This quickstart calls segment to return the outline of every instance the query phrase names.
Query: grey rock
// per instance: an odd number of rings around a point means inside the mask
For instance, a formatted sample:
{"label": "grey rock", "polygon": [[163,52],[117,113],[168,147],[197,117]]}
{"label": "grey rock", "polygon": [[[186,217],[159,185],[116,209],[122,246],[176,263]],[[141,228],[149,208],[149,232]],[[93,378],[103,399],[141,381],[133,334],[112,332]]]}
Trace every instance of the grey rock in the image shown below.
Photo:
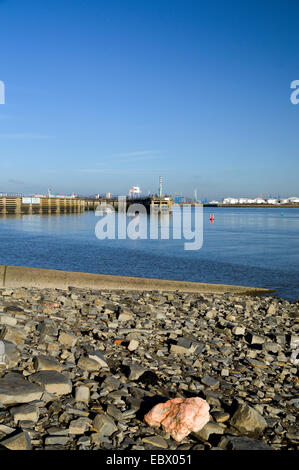
{"label": "grey rock", "polygon": [[28,432],[24,431],[5,439],[0,442],[0,446],[1,445],[10,450],[31,450],[32,446],[31,445],[31,440],[29,436]]}
{"label": "grey rock", "polygon": [[65,376],[61,373],[55,370],[46,370],[38,372],[34,374],[30,375],[29,380],[32,382],[36,383],[44,388],[48,393],[52,393],[58,396],[68,394],[72,392],[72,384],[70,380]]}
{"label": "grey rock", "polygon": [[29,382],[25,379],[19,374],[13,372],[9,372],[4,378],[0,378],[0,402],[4,405],[13,405],[32,402],[41,398],[43,391],[38,385],[33,384]]}
{"label": "grey rock", "polygon": [[112,418],[105,414],[101,413],[102,414],[97,414],[93,421],[93,426],[101,436],[110,436],[115,432],[117,431],[117,426],[116,426],[114,421]]}

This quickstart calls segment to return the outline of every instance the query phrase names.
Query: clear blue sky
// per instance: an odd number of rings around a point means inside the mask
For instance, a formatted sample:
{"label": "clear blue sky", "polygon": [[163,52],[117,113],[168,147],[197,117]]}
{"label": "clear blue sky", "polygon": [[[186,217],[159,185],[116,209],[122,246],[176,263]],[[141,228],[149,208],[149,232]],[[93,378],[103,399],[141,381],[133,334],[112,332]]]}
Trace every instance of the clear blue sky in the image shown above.
{"label": "clear blue sky", "polygon": [[227,196],[255,196],[259,193],[286,196],[299,195],[299,106],[290,103],[290,82],[299,79],[299,0],[205,0],[0,0],[0,79],[6,84],[6,104],[0,106],[0,191],[46,192],[48,187],[59,193],[77,192],[87,194],[110,191],[115,194],[126,194],[131,185],[140,185],[144,192],[157,190],[159,174],[163,176],[165,191],[192,195],[196,187],[200,198],[219,198]]}

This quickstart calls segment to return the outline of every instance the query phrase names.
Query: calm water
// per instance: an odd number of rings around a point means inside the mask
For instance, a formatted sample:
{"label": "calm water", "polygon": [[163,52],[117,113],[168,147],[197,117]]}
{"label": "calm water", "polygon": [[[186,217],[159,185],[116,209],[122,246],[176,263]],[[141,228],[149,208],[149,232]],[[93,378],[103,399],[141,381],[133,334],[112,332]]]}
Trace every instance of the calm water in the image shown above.
{"label": "calm water", "polygon": [[[98,219],[93,212],[83,214],[52,216],[14,216],[0,217],[0,264],[47,268],[98,273],[230,284],[235,284],[277,289],[276,295],[293,300],[299,298],[299,209],[241,208],[204,208],[204,236],[203,247],[197,251],[186,251],[182,248],[185,240],[97,240],[94,230]],[[211,212],[215,215],[215,222],[211,224],[209,218]]]}

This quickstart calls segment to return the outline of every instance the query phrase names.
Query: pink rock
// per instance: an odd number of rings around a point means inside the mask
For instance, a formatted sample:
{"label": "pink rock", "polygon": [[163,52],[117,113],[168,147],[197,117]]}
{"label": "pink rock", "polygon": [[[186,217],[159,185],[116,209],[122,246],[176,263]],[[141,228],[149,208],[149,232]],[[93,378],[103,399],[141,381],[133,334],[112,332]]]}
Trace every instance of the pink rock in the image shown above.
{"label": "pink rock", "polygon": [[190,398],[184,400],[180,398],[169,400],[165,403],[158,404],[148,413],[144,417],[145,422],[150,426],[158,427],[162,425],[163,430],[169,433],[177,442],[181,442],[186,436],[192,432],[198,432],[208,423],[210,418],[209,411],[209,404],[204,400],[198,397]]}

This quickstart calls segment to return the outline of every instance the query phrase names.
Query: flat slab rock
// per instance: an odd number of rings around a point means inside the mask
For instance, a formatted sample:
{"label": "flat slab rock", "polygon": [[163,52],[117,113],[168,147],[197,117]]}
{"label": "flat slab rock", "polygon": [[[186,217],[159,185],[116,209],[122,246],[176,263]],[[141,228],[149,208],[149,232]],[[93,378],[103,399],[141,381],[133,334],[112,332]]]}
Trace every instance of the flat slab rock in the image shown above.
{"label": "flat slab rock", "polygon": [[21,375],[13,372],[10,372],[5,375],[5,377],[0,379],[0,402],[4,405],[13,405],[27,403],[40,399],[44,390],[39,386],[35,384],[31,383],[27,380]]}
{"label": "flat slab rock", "polygon": [[36,383],[44,388],[48,393],[52,393],[58,395],[63,395],[68,394],[72,392],[72,384],[70,380],[65,376],[61,373],[55,370],[44,370],[30,375],[29,380],[32,382]]}

